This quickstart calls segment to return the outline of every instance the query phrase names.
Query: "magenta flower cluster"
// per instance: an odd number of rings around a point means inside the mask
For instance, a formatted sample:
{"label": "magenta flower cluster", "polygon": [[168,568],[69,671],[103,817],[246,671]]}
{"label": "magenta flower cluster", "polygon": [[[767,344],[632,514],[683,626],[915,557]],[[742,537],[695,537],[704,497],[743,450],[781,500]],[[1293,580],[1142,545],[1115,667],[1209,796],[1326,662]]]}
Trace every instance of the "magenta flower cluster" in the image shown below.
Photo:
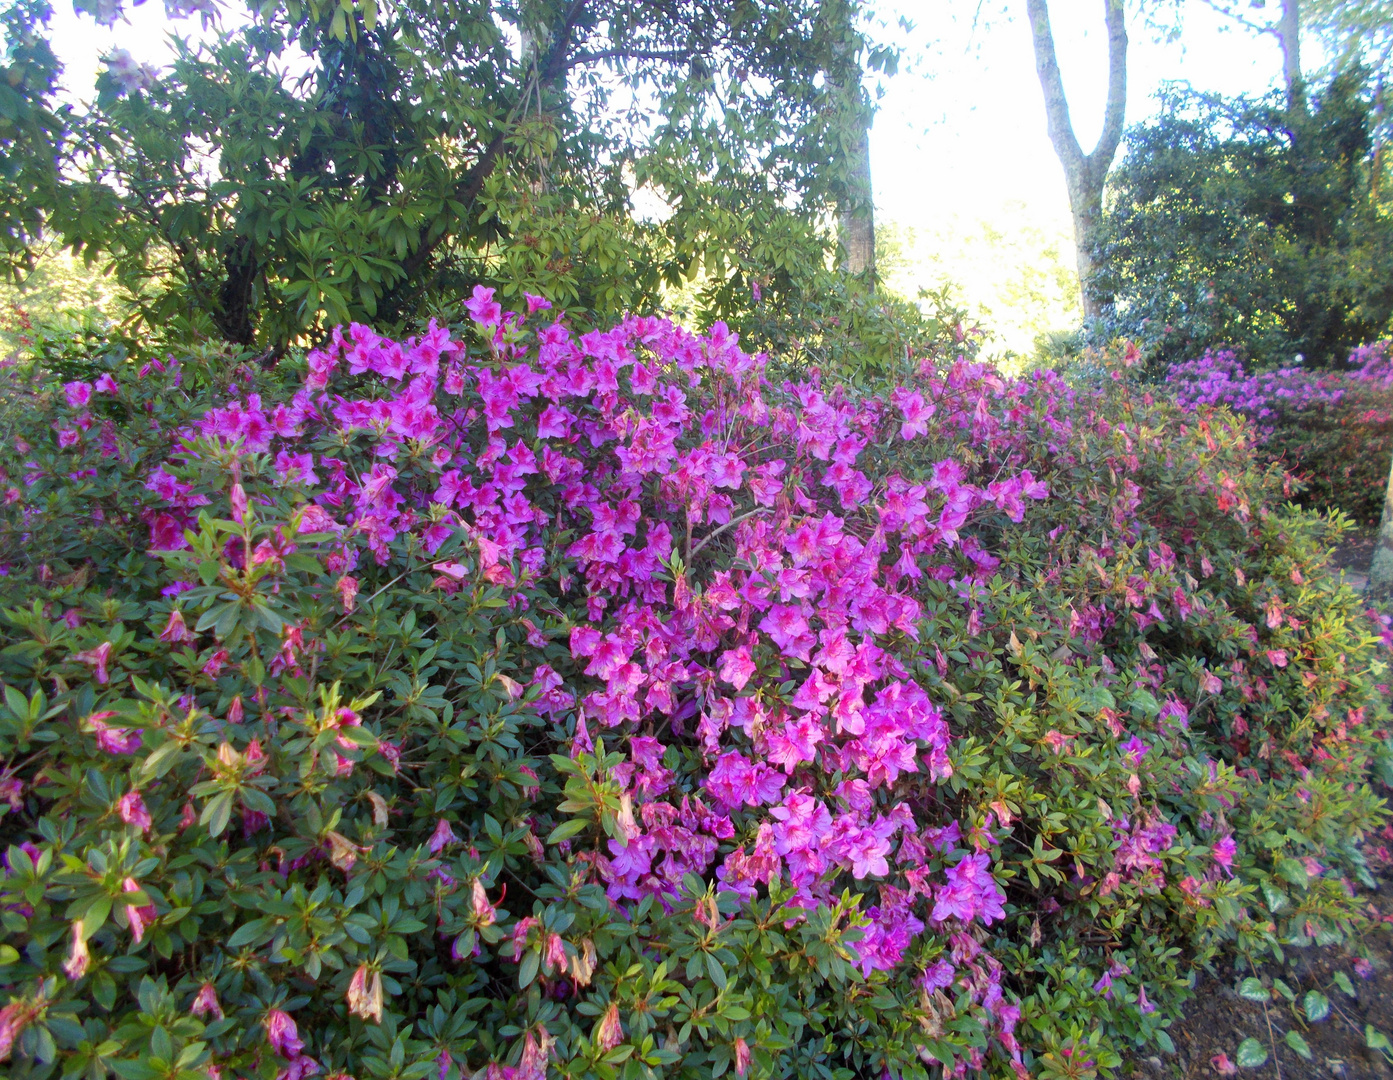
{"label": "magenta flower cluster", "polygon": [[[592,688],[578,692],[545,663],[533,672],[541,711],[559,721],[575,715],[575,752],[587,751],[596,734],[627,733],[631,760],[614,772],[632,812],[594,864],[612,899],[679,898],[683,874],[710,872],[723,841],[741,841],[713,867],[724,886],[746,897],[773,880],[791,881],[804,908],[833,902],[838,873],[882,886],[861,951],[866,969],[894,967],[924,923],[960,925],[1003,918],[1003,896],[984,854],[960,849],[955,825],[940,844],[943,880],[925,874],[924,821],[893,795],[903,776],[949,777],[948,725],[903,664],[899,644],[917,640],[921,609],[912,587],[927,574],[959,578],[955,553],[983,574],[997,561],[960,530],[978,513],[1000,513],[1017,522],[1048,488],[1026,470],[975,487],[952,458],[943,458],[921,484],[893,475],[877,489],[861,466],[870,449],[945,432],[981,443],[1004,437],[998,408],[983,401],[1021,391],[968,363],[880,401],[824,391],[816,378],[775,387],[721,324],[703,338],[661,319],[641,318],[578,337],[559,321],[533,329],[480,290],[469,309],[488,336],[490,359],[478,364],[441,328],[400,344],[355,325],[310,355],[306,387],[290,402],[268,408],[253,394],[208,411],[199,435],[272,457],[280,482],[306,491],[300,530],[338,535],[326,563],[346,582],[365,553],[386,564],[393,544],[409,535],[428,558],[459,529],[468,534],[477,563],[438,562],[438,587],[456,589],[466,573],[510,589],[550,577],[584,598],[585,620],[564,629],[564,641]],[[167,502],[151,523],[154,547],[179,547],[195,508],[187,485],[158,470],[149,483]],[[658,729],[693,733],[708,764],[701,791],[677,794]],[[377,464],[356,477],[330,452],[313,452],[313,439],[373,439]],[[538,643],[563,632],[535,615]],[[845,776],[833,792],[819,791],[821,776]],[[285,549],[252,552],[254,560],[286,557]],[[552,542],[564,529],[575,537],[559,552]]]}
{"label": "magenta flower cluster", "polygon": [[1206,352],[1201,358],[1170,366],[1166,380],[1181,407],[1192,410],[1197,406],[1226,406],[1254,421],[1260,438],[1271,434],[1275,420],[1284,413],[1339,406],[1352,384],[1393,390],[1393,361],[1390,357],[1390,343],[1385,341],[1362,346],[1351,354],[1346,370],[1312,370],[1293,365],[1272,370],[1249,372],[1233,351]]}

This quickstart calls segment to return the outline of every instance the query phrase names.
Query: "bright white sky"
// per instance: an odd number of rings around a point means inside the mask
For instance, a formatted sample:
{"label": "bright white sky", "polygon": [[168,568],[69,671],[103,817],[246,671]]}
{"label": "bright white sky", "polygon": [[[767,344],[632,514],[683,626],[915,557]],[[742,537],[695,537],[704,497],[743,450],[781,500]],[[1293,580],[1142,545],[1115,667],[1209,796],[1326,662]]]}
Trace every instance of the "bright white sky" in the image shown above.
{"label": "bright white sky", "polygon": [[[979,0],[879,0],[878,8],[891,18],[905,14],[917,27],[903,43],[913,62],[889,83],[872,131],[872,163],[878,218],[910,230],[903,266],[893,284],[907,294],[948,281],[999,331],[995,352],[1027,350],[1035,333],[1071,323],[1071,297],[1037,300],[1031,310],[1020,295],[1061,266],[1072,266],[1071,228],[1062,172],[1048,137],[1023,0],[981,0],[984,21],[972,27]],[[1265,92],[1280,81],[1280,52],[1276,39],[1236,28],[1197,0],[1188,0],[1182,36],[1172,43],[1134,17],[1130,19],[1128,124],[1154,114],[1156,92],[1165,81],[1176,80],[1228,95]],[[196,35],[201,31],[197,18],[168,24],[160,0],[129,10],[128,22],[107,30],[56,0],[52,42],[66,68],[65,84],[78,99],[89,98],[101,56],[117,46],[155,67],[167,61],[169,30]],[[1101,127],[1106,90],[1106,47],[1102,0],[1054,0],[1050,7],[1057,48],[1077,133],[1085,151],[1091,150]],[[1307,59],[1319,63],[1313,43],[1306,43]]]}
{"label": "bright white sky", "polygon": [[[1062,170],[1049,140],[1024,0],[980,0],[984,21],[972,27],[979,0],[880,0],[883,11],[905,15],[917,26],[904,45],[918,68],[889,80],[872,132],[872,167],[878,217],[909,229],[905,265],[889,276],[890,284],[906,295],[949,282],[991,332],[987,354],[1028,353],[1038,333],[1077,325],[1077,280],[1073,275],[1072,228]],[[1169,80],[1228,95],[1262,93],[1281,83],[1281,52],[1276,38],[1234,26],[1198,0],[1186,0],[1182,36],[1173,42],[1135,16],[1129,0],[1128,125],[1156,114],[1156,92]],[[1048,6],[1075,131],[1086,153],[1092,150],[1101,131],[1106,95],[1107,55],[1103,0],[1055,0]],[[1305,59],[1314,65],[1323,61],[1314,43],[1306,42]],[[1063,270],[1064,285],[1050,288]]]}
{"label": "bright white sky", "polygon": [[[913,48],[929,40],[922,66],[928,72],[892,78],[873,129],[872,150],[877,206],[891,218],[909,224],[929,225],[946,212],[980,217],[1009,202],[1023,202],[1040,216],[1068,224],[1069,216],[1062,171],[1049,142],[1024,0],[983,0],[982,11],[995,17],[972,30],[978,0],[897,0],[894,7],[916,23]],[[1154,114],[1156,92],[1166,81],[1187,81],[1197,88],[1227,94],[1265,92],[1281,80],[1281,56],[1276,38],[1236,28],[1204,4],[1191,0],[1180,40],[1168,44],[1136,17],[1129,19],[1128,124]],[[1086,153],[1092,149],[1101,130],[1106,94],[1107,58],[1103,0],[1054,0],[1049,10],[1075,130]]]}

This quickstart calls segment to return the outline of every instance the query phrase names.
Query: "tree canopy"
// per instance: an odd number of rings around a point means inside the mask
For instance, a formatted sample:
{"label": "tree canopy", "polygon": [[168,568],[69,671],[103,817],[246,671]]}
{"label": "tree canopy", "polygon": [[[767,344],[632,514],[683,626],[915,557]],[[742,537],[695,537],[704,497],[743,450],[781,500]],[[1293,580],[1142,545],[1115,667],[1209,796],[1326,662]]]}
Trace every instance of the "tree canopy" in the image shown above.
{"label": "tree canopy", "polygon": [[[461,1],[445,9],[419,0],[382,4],[269,3],[204,43],[185,43],[160,77],[118,58],[100,78],[94,107],[83,113],[57,105],[58,66],[44,38],[50,8],[41,0],[20,0],[5,16],[12,89],[0,102],[5,168],[0,209],[6,267],[21,267],[37,234],[48,229],[70,247],[110,257],[143,322],[273,351],[328,324],[357,319],[392,328],[422,320],[481,280],[500,285],[505,296],[535,290],[572,309],[605,315],[656,303],[661,291],[699,278],[704,307],[733,315],[748,307],[754,284],[772,301],[828,262],[828,222],[849,192],[848,145],[870,109],[861,71],[892,69],[894,50],[868,42],[860,29],[860,0],[654,0],[640,4],[609,0]],[[646,185],[660,198],[658,212],[636,214],[633,194]],[[88,8],[108,22],[119,12],[106,2]]]}
{"label": "tree canopy", "polygon": [[1280,94],[1263,99],[1224,99],[1177,88],[1167,93],[1159,119],[1132,130],[1124,163],[1114,172],[1109,195],[1107,257],[1112,290],[1118,301],[1112,330],[1152,342],[1161,360],[1186,359],[1218,345],[1237,346],[1263,362],[1290,362],[1297,354],[1320,365],[1343,361],[1353,347],[1387,332],[1393,308],[1393,285],[1386,272],[1393,259],[1393,222],[1374,196],[1370,105],[1363,71],[1352,67],[1311,97],[1311,109],[1291,107]]}

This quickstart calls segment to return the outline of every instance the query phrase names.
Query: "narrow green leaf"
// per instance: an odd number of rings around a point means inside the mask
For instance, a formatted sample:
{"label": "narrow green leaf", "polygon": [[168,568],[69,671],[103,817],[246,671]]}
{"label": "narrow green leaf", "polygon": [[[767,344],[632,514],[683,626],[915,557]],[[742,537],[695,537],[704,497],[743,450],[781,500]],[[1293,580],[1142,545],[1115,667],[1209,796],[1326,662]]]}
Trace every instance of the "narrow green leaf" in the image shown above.
{"label": "narrow green leaf", "polygon": [[1288,1046],[1306,1059],[1311,1059],[1312,1053],[1310,1048],[1306,1041],[1299,1033],[1294,1030],[1290,1030],[1285,1033],[1284,1038]]}
{"label": "narrow green leaf", "polygon": [[538,972],[540,961],[539,953],[534,949],[527,952],[522,959],[519,969],[519,988],[526,988],[535,978]]}
{"label": "narrow green leaf", "polygon": [[552,830],[547,839],[547,844],[556,844],[583,831],[589,823],[582,819],[574,818],[562,823]]}

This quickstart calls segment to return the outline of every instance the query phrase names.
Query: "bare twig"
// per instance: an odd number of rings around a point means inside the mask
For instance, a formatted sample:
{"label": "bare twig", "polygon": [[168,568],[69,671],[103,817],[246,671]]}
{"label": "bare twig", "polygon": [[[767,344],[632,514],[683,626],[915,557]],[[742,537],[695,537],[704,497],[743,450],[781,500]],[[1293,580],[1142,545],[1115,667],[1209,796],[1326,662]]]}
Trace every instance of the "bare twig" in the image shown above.
{"label": "bare twig", "polygon": [[732,527],[749,518],[758,514],[767,512],[768,508],[758,507],[733,519],[702,538],[700,542],[690,551],[689,559],[695,557],[707,543]]}

